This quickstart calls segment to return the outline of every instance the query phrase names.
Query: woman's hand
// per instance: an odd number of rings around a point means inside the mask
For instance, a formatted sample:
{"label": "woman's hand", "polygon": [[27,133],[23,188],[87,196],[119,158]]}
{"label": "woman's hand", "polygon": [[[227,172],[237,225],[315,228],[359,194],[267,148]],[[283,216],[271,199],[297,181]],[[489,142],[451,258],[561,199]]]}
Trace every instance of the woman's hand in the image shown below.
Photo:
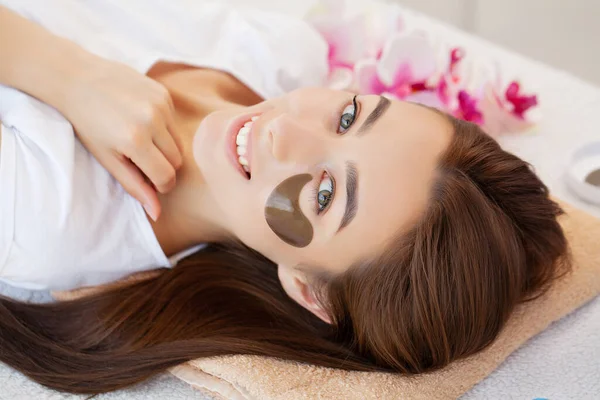
{"label": "woman's hand", "polygon": [[60,111],[72,124],[81,141],[105,168],[121,183],[125,190],[141,202],[150,216],[156,221],[161,212],[157,192],[165,193],[175,185],[175,172],[182,163],[181,150],[174,129],[172,101],[167,90],[159,83],[123,64],[107,60],[85,50],[78,45],[53,33],[7,8],[0,5],[0,83],[14,87],[39,99]]}
{"label": "woman's hand", "polygon": [[176,178],[176,170],[182,165],[181,147],[176,134],[173,116],[174,108],[171,97],[164,86],[148,77],[123,64],[94,57],[94,63],[74,77],[73,83],[65,94],[64,103],[64,114],[69,119],[82,143],[131,195],[141,202],[152,219],[156,220],[161,213],[157,192],[166,193],[174,187]]}

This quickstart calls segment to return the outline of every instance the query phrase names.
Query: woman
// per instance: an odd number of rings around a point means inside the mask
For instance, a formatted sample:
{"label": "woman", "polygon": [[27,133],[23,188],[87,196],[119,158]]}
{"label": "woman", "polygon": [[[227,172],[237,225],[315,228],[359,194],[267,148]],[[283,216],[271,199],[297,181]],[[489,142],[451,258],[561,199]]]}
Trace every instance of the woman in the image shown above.
{"label": "woman", "polygon": [[[14,216],[3,207],[2,217],[12,216],[2,238],[12,235],[0,268],[2,279],[33,288],[66,289],[111,282],[136,271],[165,267],[150,279],[64,303],[33,305],[0,298],[0,360],[48,387],[76,393],[99,393],[132,385],[174,365],[199,357],[229,354],[255,354],[343,369],[413,373],[434,370],[487,347],[494,339],[517,304],[541,295],[554,280],[569,270],[567,243],[557,219],[562,212],[527,163],[504,151],[476,126],[416,104],[308,86],[326,74],[326,47],[309,27],[296,20],[259,13],[239,14],[220,5],[159,6],[141,10],[129,5],[112,9],[104,3],[81,18],[97,32],[103,11],[115,19],[110,33],[127,26],[131,41],[107,46],[90,33],[87,48],[131,65],[153,81],[109,63],[107,68],[122,85],[111,84],[112,75],[94,91],[85,91],[89,101],[68,93],[61,97],[59,75],[78,83],[80,73],[66,74],[63,63],[50,56],[38,64],[55,71],[48,87],[40,88],[22,77],[28,73],[3,60],[4,82],[21,90],[5,88],[2,112],[1,200],[8,205],[5,188],[11,188]],[[9,58],[44,57],[44,51],[24,52],[22,43],[43,43],[63,60],[96,60],[84,65],[107,64],[4,9],[3,25],[28,34]],[[145,130],[108,135],[114,126],[136,126],[136,106],[96,118],[100,109],[88,107],[110,89],[127,94],[143,110],[158,110]],[[143,30],[170,13],[178,29]],[[38,21],[68,37],[70,28],[54,24],[46,13]],[[220,32],[209,41],[198,41],[200,30]],[[171,268],[174,261],[190,251],[197,251]],[[36,20],[34,6],[21,12]],[[64,116],[23,92],[55,106]],[[73,34],[69,38],[83,42],[87,38]],[[144,218],[143,203],[151,218]]]}

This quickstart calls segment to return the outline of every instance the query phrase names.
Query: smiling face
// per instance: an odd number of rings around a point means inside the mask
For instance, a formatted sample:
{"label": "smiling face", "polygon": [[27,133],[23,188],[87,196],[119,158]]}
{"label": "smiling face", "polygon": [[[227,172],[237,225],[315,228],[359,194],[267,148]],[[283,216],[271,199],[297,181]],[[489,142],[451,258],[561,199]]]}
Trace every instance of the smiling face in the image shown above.
{"label": "smiling face", "polygon": [[[424,107],[406,102],[392,101],[375,95],[355,96],[348,92],[320,88],[298,90],[281,97],[248,108],[217,111],[204,119],[194,140],[194,156],[223,217],[222,225],[238,239],[279,265],[290,266],[315,266],[339,274],[356,262],[378,253],[399,231],[408,229],[425,209],[429,197],[438,158],[451,142],[451,126],[443,116]],[[240,145],[239,155],[235,144],[236,139]]]}

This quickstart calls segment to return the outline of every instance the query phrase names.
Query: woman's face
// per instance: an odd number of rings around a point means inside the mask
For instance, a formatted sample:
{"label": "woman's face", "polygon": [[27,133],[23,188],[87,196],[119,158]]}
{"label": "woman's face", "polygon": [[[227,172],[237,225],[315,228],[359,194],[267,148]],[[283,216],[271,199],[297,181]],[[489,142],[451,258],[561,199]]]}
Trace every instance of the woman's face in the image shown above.
{"label": "woman's face", "polygon": [[[438,158],[448,145],[451,137],[451,125],[440,115],[424,107],[406,102],[392,101],[373,95],[360,95],[355,98],[353,93],[320,88],[298,90],[279,98],[267,101],[248,108],[215,112],[203,120],[194,142],[194,155],[208,186],[208,191],[220,208],[223,227],[244,243],[278,264],[285,266],[316,266],[339,274],[357,261],[375,254],[401,230],[410,227],[426,206]],[[249,178],[239,161],[249,170]],[[253,119],[240,134],[240,128]],[[239,158],[237,140],[243,159]]]}

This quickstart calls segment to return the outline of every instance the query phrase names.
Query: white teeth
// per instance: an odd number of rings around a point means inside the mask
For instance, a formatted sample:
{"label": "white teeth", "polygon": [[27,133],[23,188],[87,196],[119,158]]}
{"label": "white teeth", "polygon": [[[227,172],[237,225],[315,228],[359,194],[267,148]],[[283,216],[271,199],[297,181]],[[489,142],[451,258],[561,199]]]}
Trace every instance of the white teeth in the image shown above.
{"label": "white teeth", "polygon": [[239,130],[238,135],[247,135],[250,131],[250,126],[245,125]]}
{"label": "white teeth", "polygon": [[238,156],[244,156],[246,154],[247,150],[245,146],[238,146],[237,148],[237,152]]}
{"label": "white teeth", "polygon": [[247,134],[243,134],[240,132],[236,138],[236,144],[239,146],[245,146],[247,143]]}
{"label": "white teeth", "polygon": [[251,118],[251,121],[247,121],[244,125],[239,131],[236,137],[236,143],[237,147],[236,150],[238,157],[238,162],[247,173],[250,173],[250,170],[248,160],[245,156],[247,153],[248,133],[249,134],[253,124],[258,118],[257,116]]}

